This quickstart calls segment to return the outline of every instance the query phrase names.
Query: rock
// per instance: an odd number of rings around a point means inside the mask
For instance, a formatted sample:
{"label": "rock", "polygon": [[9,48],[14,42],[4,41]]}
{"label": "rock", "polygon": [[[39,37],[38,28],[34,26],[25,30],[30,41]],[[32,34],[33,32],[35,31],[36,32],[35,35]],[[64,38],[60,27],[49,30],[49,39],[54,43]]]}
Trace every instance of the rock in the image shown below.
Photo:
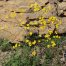
{"label": "rock", "polygon": [[49,0],[49,3],[53,4],[58,2],[56,1],[58,0]]}
{"label": "rock", "polygon": [[59,34],[60,33],[66,33],[66,17],[62,18],[62,23],[57,30]]}
{"label": "rock", "polygon": [[36,2],[41,6],[43,6],[50,1],[47,0],[36,0]]}
{"label": "rock", "polygon": [[66,10],[64,13],[64,16],[66,16]]}
{"label": "rock", "polygon": [[39,11],[31,13],[27,13],[26,16],[30,18],[28,19],[32,19],[39,18],[39,16],[44,16],[42,17],[48,18],[53,15],[54,17],[56,15],[55,8],[54,10],[54,5],[53,5],[49,3],[49,4],[44,7],[46,10],[42,10],[42,9]]}
{"label": "rock", "polygon": [[58,15],[59,17],[62,13],[63,15],[63,10],[58,10]]}
{"label": "rock", "polygon": [[[48,23],[48,18],[52,17],[50,16],[54,16],[56,17],[61,19],[62,20],[62,24],[58,27],[60,28],[55,29],[59,32],[57,33],[65,33],[66,31],[66,10],[65,12],[66,6],[66,2],[61,2],[57,3],[57,0],[40,0],[40,1],[38,0],[34,1],[36,0],[28,0],[30,1],[26,0],[25,1],[23,0],[8,0],[7,2],[5,1],[0,1],[0,38],[8,39],[9,41],[14,42],[24,41],[26,35],[29,35],[29,32],[38,33],[42,35],[48,33],[48,30],[50,30],[54,31],[55,27],[55,22],[54,24]],[[35,3],[36,1],[37,3],[38,4],[39,4],[41,8],[39,9],[41,10],[34,12],[36,11],[32,11],[33,8],[30,8],[30,5]],[[42,27],[42,24],[40,24],[41,20],[40,22],[39,17],[44,17],[47,23],[46,27],[42,29],[39,27]],[[28,25],[28,27],[25,26],[27,26],[26,24],[29,24],[32,20],[33,22],[35,21],[37,22],[39,26],[33,25]],[[61,14],[65,15],[65,17],[64,15],[62,19],[60,16],[58,17],[58,13],[59,15]],[[57,21],[56,23],[58,23]],[[24,24],[22,24],[23,22]]]}
{"label": "rock", "polygon": [[60,59],[61,63],[65,62],[65,58],[62,58]]}
{"label": "rock", "polygon": [[58,4],[58,9],[62,10],[66,10],[66,2],[63,2]]}
{"label": "rock", "polygon": [[62,1],[66,2],[66,0],[64,0]]}

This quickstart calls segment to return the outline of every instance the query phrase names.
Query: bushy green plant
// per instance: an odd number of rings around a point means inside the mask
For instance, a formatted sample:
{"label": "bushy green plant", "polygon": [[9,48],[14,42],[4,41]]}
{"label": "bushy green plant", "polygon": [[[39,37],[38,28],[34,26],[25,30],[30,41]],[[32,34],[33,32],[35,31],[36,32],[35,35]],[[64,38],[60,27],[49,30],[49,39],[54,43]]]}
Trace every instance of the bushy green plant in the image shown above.
{"label": "bushy green plant", "polygon": [[34,66],[39,65],[39,62],[40,60],[38,56],[32,57],[30,56],[30,52],[31,48],[27,46],[23,46],[22,49],[22,50],[19,54],[20,49],[19,51],[19,47],[15,52],[15,55],[12,56],[8,62],[3,65],[5,66]]}
{"label": "bushy green plant", "polygon": [[0,41],[0,49],[3,51],[10,50],[11,48],[11,46],[8,40],[2,39]]}

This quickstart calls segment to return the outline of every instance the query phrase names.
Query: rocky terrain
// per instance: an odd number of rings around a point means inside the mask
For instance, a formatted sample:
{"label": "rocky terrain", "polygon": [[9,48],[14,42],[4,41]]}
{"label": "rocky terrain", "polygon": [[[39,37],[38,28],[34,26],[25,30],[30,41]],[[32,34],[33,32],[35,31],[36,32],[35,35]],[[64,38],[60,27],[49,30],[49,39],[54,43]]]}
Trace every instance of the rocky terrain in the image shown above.
{"label": "rocky terrain", "polygon": [[[38,30],[40,35],[45,34],[49,31],[47,30],[52,30],[52,31],[56,30],[59,34],[64,33],[66,32],[66,0],[28,0],[30,1],[26,0],[25,1],[23,0],[0,0],[0,36],[1,40],[3,38],[10,40],[12,42],[16,42],[23,41],[25,37],[26,36],[30,33],[28,32],[38,33]],[[57,29],[55,26],[57,25],[50,23],[48,25],[48,22],[46,28],[44,29],[39,28],[42,26],[39,22],[40,22],[40,18],[39,20],[40,17],[44,17],[44,18],[46,21],[46,23],[51,16],[55,16],[58,20],[55,22],[58,23],[61,21],[62,22]],[[28,26],[28,24],[31,22],[35,22],[40,25],[38,26],[40,27],[37,27],[34,25],[35,26],[31,25],[30,26],[30,30]],[[37,7],[41,8],[40,9],[36,11],[37,10],[33,11],[33,7],[31,7],[31,4],[34,4],[34,2],[36,6],[37,4]]]}
{"label": "rocky terrain", "polygon": [[[34,66],[35,65],[32,65],[34,62],[36,66],[66,66],[66,0],[0,0],[0,59],[0,66],[27,66],[25,65],[30,66],[28,65]],[[28,39],[26,44],[26,42],[24,44],[24,46],[22,41],[25,41],[26,37],[30,37],[28,36],[33,34],[36,33],[39,37],[39,39],[31,41],[28,42]],[[47,38],[48,34],[47,34],[49,30],[50,35],[53,35],[51,36],[49,37],[51,38],[44,39],[44,37],[45,35]],[[30,40],[33,39],[32,35],[30,39]],[[35,59],[32,55],[31,57],[32,53],[35,57]],[[30,42],[34,44],[30,45]],[[46,64],[45,63],[49,65],[44,65],[42,64]],[[18,65],[20,64],[25,64],[23,65]],[[1,40],[1,39],[5,39],[3,40]],[[41,39],[42,37],[43,39]],[[54,37],[56,38],[53,38]],[[53,43],[55,44],[52,44]],[[38,45],[35,45],[36,44]],[[32,47],[29,47],[30,46]],[[4,64],[6,65],[3,65]]]}

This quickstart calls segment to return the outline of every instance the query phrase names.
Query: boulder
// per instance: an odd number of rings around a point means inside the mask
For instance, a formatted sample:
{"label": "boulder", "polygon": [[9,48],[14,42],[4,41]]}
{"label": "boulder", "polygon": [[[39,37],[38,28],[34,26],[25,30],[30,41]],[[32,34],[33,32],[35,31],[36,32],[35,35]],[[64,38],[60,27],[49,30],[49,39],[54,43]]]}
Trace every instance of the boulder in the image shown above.
{"label": "boulder", "polygon": [[[37,33],[41,35],[48,33],[48,30],[50,30],[54,31],[56,29],[59,34],[64,33],[66,33],[66,2],[61,2],[57,3],[57,0],[52,0],[54,1],[50,0],[35,0],[37,1],[33,0],[28,0],[30,1],[26,0],[25,1],[23,0],[9,0],[7,1],[0,1],[0,39],[7,39],[11,42],[16,42],[23,41],[25,40],[25,36],[29,35],[30,32],[35,33]],[[59,17],[61,21],[62,19],[62,24],[58,26],[60,27],[58,28],[56,28],[55,24],[59,22],[59,21],[57,21],[53,24],[51,20],[49,24],[48,21],[48,19],[51,17],[53,16],[55,17],[59,20]],[[30,7],[31,4],[33,4],[36,3],[40,6],[40,10],[36,11],[37,12],[31,10],[33,10],[33,7]],[[41,19],[40,17],[44,18],[41,20],[45,19],[43,20],[46,21],[46,25],[45,28],[43,28],[44,26],[40,23],[43,22],[39,19]],[[37,22],[37,25],[30,25],[29,26],[30,22]],[[58,16],[58,14],[62,14],[65,16]]]}

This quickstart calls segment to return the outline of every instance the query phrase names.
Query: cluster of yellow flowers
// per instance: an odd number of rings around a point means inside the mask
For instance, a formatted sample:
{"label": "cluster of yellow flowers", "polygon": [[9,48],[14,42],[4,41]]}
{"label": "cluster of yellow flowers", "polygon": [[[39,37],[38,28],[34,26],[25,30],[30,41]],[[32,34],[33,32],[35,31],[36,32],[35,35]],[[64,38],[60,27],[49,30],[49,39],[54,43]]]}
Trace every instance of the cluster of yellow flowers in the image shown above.
{"label": "cluster of yellow flowers", "polygon": [[39,21],[40,23],[38,24],[42,25],[38,28],[45,30],[43,29],[45,28],[47,23],[45,19],[43,18],[45,17],[39,17]]}
{"label": "cluster of yellow flowers", "polygon": [[43,37],[48,38],[51,36],[48,34],[47,34]]}
{"label": "cluster of yellow flowers", "polygon": [[[38,29],[39,27],[40,29],[43,30],[46,28],[47,24],[48,23],[50,23],[54,24],[56,28],[59,28],[59,26],[62,22],[62,21],[57,19],[57,17],[53,16],[52,16],[48,18],[48,22],[46,21],[44,17],[42,16],[43,17],[39,17],[38,21],[31,21],[27,24],[22,20],[21,19],[17,20],[20,22],[19,25],[19,26],[23,26],[24,28],[30,30],[28,29],[32,29],[29,27],[37,25],[39,25]],[[40,10],[41,8],[38,3],[34,2],[36,3],[30,5],[30,8],[33,8],[34,13],[35,12]],[[41,40],[35,40],[31,41],[28,39],[25,40],[25,41],[29,46],[33,46],[34,45],[38,43],[36,42],[41,42]],[[15,18],[17,15],[15,11],[14,12],[10,12],[7,16],[6,14],[5,17],[7,20],[10,16],[10,18]],[[48,30],[48,33],[43,36],[48,40],[52,40],[51,39],[50,37],[53,32],[52,30]],[[49,6],[47,7],[42,9],[44,12],[45,13],[47,14],[52,8],[53,7]],[[53,41],[51,41],[51,44],[48,44],[47,47],[48,48],[52,46],[53,47],[57,46],[55,45],[57,44]],[[7,29],[8,27],[8,25],[6,25],[3,27],[0,25],[0,29],[4,29],[4,28]],[[16,43],[14,47],[13,45],[13,48],[16,48],[21,45],[18,43]],[[19,12],[25,12],[25,10],[21,8],[20,7]],[[56,35],[57,36],[53,36],[53,38],[60,38],[60,36]],[[32,36],[33,34],[33,32],[29,32],[29,36]],[[37,36],[42,37],[42,35],[40,34]],[[34,55],[36,54],[35,51],[31,54],[35,54]],[[56,30],[55,33],[56,34],[57,34]],[[26,24],[26,26],[24,25]],[[22,16],[22,13],[21,14]]]}
{"label": "cluster of yellow flowers", "polygon": [[45,19],[43,18],[45,17],[39,17],[39,20],[40,24],[46,26],[46,22],[47,23]]}
{"label": "cluster of yellow flowers", "polygon": [[[45,19],[43,18],[45,17],[39,17],[39,24],[42,25],[38,27],[42,29],[44,30],[44,29],[47,25],[47,23]],[[59,22],[59,21],[55,16],[51,16],[48,20],[48,22],[55,23],[55,26],[58,25],[54,22],[58,21],[59,23],[58,23],[60,26],[61,22],[62,21]],[[41,42],[41,40],[37,40],[31,41],[27,39],[26,42],[29,46],[33,46],[34,45],[38,43],[36,42]],[[52,30],[48,30],[48,33],[43,36],[48,40],[51,40],[51,37],[50,37],[53,32]],[[53,36],[53,38],[58,38],[59,40],[60,36],[56,35],[58,34],[56,30],[55,32],[56,36]],[[32,24],[36,22],[31,22],[28,24],[27,25],[28,28],[30,25],[34,25],[36,24]],[[32,36],[33,32],[29,32],[29,36]],[[56,46],[55,42],[54,44],[53,42],[52,47]],[[42,37],[41,33],[40,35],[39,33],[38,37]],[[47,47],[51,46],[49,45],[48,43]],[[37,21],[36,23],[38,24]],[[30,29],[30,28],[29,27],[29,29]]]}
{"label": "cluster of yellow flowers", "polygon": [[54,23],[57,19],[55,16],[51,16],[48,20],[48,22],[50,22]]}
{"label": "cluster of yellow flowers", "polygon": [[49,43],[47,46],[47,48],[53,47],[57,46],[56,45],[55,41],[52,40],[50,45]]}
{"label": "cluster of yellow flowers", "polygon": [[30,40],[26,39],[25,42],[30,46],[34,45],[38,42],[35,40],[31,42]]}
{"label": "cluster of yellow flowers", "polygon": [[59,28],[59,25],[63,24],[62,23],[61,19],[60,21],[59,19],[58,22],[55,26],[57,28]]}
{"label": "cluster of yellow flowers", "polygon": [[47,35],[46,33],[44,37],[48,39],[52,39],[50,37],[53,32],[52,30],[48,30],[48,31]]}
{"label": "cluster of yellow flowers", "polygon": [[56,35],[57,36],[53,36],[53,38],[57,38],[60,39],[60,36]]}
{"label": "cluster of yellow flowers", "polygon": [[51,43],[52,45],[50,46],[55,47],[56,45],[55,41],[51,41]]}
{"label": "cluster of yellow flowers", "polygon": [[[51,43],[47,45],[47,48],[54,47],[56,46],[56,44],[54,40],[52,40],[50,36],[53,32],[54,31],[48,31],[48,34],[45,35],[45,38],[47,38],[47,40],[51,40]],[[56,35],[52,37],[55,39],[60,39],[61,38],[58,34],[56,30],[55,33]]]}
{"label": "cluster of yellow flowers", "polygon": [[54,16],[51,16],[48,20],[49,24],[50,22],[56,25],[54,26],[57,28],[59,28],[59,26],[62,22],[63,21],[59,20]]}
{"label": "cluster of yellow flowers", "polygon": [[16,43],[14,47],[13,45],[13,49],[14,49],[21,46],[20,43]]}
{"label": "cluster of yellow flowers", "polygon": [[38,5],[39,4],[35,2],[35,3],[30,5],[30,8],[33,8],[34,13],[35,12],[40,10],[42,8]]}

